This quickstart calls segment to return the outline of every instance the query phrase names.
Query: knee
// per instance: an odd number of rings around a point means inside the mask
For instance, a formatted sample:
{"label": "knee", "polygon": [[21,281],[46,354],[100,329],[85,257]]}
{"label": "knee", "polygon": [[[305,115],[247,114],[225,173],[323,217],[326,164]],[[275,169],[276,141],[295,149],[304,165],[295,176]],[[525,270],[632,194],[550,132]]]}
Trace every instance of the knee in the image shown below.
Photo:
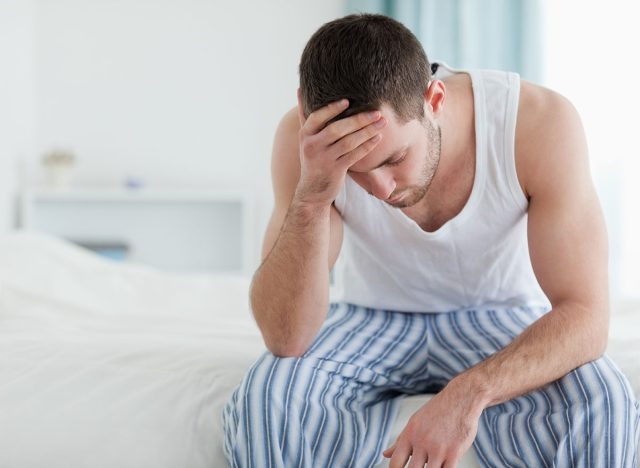
{"label": "knee", "polygon": [[286,388],[291,376],[285,374],[290,373],[290,369],[296,358],[284,358],[276,356],[270,352],[265,352],[258,361],[251,366],[240,383],[233,392],[224,409],[225,431],[228,427],[228,422],[242,420],[245,413],[251,413],[259,410],[264,411],[266,406],[271,413],[282,407],[281,401],[283,397],[283,384]]}
{"label": "knee", "polygon": [[[293,417],[297,412],[295,403],[296,399],[291,397],[289,402],[290,384],[295,378],[292,371],[298,363],[296,358],[280,358],[267,351],[247,372],[240,383],[235,389],[223,409],[222,420],[225,437],[224,446],[225,454],[228,460],[234,460],[234,465],[245,466],[240,460],[248,461],[248,452],[256,450],[256,443],[262,447],[265,443],[271,448],[272,456],[279,456],[281,443],[280,438],[284,431],[282,424],[286,424],[285,411],[290,410]],[[294,424],[289,424],[288,431],[295,430]]]}
{"label": "knee", "polygon": [[621,425],[627,425],[634,422],[637,417],[637,402],[632,388],[626,377],[609,357],[605,355],[603,357],[579,367],[560,380],[570,406],[575,408],[575,417],[582,419],[592,419],[591,424],[606,425],[608,430]]}
{"label": "knee", "polygon": [[575,370],[576,378],[584,389],[585,398],[590,401],[600,399],[631,402],[635,402],[635,398],[633,390],[627,378],[612,360],[605,354],[601,358],[583,365]]}

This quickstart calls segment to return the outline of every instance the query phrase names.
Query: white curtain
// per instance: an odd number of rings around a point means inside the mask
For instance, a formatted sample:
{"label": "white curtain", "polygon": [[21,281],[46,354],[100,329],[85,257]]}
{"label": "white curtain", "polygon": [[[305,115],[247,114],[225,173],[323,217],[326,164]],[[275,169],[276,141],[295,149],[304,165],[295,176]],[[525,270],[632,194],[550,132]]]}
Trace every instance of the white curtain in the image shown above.
{"label": "white curtain", "polygon": [[543,74],[541,50],[541,0],[347,0],[347,12],[369,12],[386,14],[397,19],[414,32],[423,44],[430,61],[442,60],[455,68],[490,68],[516,71],[528,80],[539,81]]}

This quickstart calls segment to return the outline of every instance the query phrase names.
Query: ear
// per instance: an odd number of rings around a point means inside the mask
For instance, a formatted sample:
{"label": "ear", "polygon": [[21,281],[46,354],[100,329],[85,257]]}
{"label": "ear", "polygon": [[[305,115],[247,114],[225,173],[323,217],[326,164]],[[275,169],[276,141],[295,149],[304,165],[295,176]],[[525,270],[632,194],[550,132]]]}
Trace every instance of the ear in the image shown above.
{"label": "ear", "polygon": [[300,127],[304,126],[305,122],[306,122],[306,118],[304,115],[302,100],[301,90],[299,87],[297,90],[297,95],[298,107],[297,105],[298,113],[298,117],[300,125]]}
{"label": "ear", "polygon": [[429,83],[424,95],[425,99],[425,103],[431,110],[434,115],[437,115],[441,110],[444,104],[446,93],[445,85],[442,81],[434,79]]}

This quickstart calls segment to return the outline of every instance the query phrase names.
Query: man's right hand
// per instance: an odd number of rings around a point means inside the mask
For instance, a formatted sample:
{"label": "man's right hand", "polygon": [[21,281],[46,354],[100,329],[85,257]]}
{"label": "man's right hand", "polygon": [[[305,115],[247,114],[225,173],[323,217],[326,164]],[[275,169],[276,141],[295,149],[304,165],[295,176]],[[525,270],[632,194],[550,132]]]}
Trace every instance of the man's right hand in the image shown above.
{"label": "man's right hand", "polygon": [[313,112],[305,119],[299,90],[298,88],[298,113],[300,124],[299,138],[301,171],[295,196],[300,202],[318,205],[329,206],[336,198],[344,182],[347,170],[354,164],[368,154],[379,142],[382,136],[381,131],[387,123],[379,111],[363,112],[326,124],[348,107],[348,101],[345,99],[331,103]]}

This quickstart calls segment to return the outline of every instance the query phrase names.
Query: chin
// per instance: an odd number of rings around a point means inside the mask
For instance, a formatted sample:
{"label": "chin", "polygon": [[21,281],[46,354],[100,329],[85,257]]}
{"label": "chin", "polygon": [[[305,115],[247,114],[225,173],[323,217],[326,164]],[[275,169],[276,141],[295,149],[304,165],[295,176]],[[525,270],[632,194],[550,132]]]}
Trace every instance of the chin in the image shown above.
{"label": "chin", "polygon": [[414,203],[402,201],[399,201],[395,203],[388,203],[392,206],[396,208],[407,208],[415,205],[418,202],[412,202]]}
{"label": "chin", "polygon": [[407,208],[412,206],[416,204],[419,200],[412,200],[414,199],[408,200],[402,199],[395,202],[386,202],[390,205],[396,208]]}
{"label": "chin", "polygon": [[416,190],[411,190],[408,194],[401,196],[401,198],[394,203],[388,202],[391,206],[398,208],[407,208],[413,206],[422,200],[426,194],[426,190],[420,189]]}

